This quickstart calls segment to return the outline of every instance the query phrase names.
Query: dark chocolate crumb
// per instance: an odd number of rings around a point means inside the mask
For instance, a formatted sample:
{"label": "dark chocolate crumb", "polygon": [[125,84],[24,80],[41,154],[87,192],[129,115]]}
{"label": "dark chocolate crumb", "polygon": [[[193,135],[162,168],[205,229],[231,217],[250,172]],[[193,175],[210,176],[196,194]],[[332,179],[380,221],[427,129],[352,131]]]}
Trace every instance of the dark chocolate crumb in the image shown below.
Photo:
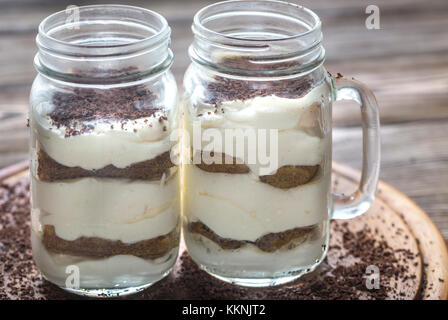
{"label": "dark chocolate crumb", "polygon": [[126,121],[153,116],[158,111],[162,110],[162,106],[156,106],[156,96],[144,85],[133,86],[103,89],[93,88],[75,88],[70,90],[54,92],[52,102],[55,107],[53,111],[48,114],[52,121],[54,126],[58,128],[63,126],[66,127],[66,137],[78,135],[92,131],[96,122],[109,123],[110,120],[116,120],[121,121],[121,127],[123,130]]}
{"label": "dark chocolate crumb", "polygon": [[[216,105],[224,101],[243,100],[273,95],[280,97],[293,99],[298,98],[306,94],[311,89],[313,84],[311,78],[307,77],[300,77],[283,80],[255,81],[250,81],[225,77],[215,77],[214,81],[208,83],[205,89],[205,102]],[[219,63],[225,66],[240,70],[260,70],[267,67],[262,64],[256,63],[248,57],[241,56],[239,57],[225,58]],[[290,63],[279,63],[274,66],[277,69],[285,69],[297,65],[297,61]],[[215,114],[219,111],[215,109]]]}

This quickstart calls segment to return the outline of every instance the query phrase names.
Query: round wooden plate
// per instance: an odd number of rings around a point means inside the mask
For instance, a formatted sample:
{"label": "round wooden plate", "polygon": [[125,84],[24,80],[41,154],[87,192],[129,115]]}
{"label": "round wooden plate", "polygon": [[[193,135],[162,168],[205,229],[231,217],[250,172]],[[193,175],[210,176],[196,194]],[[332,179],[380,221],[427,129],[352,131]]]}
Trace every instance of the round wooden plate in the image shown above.
{"label": "round wooden plate", "polygon": [[[414,202],[405,195],[393,187],[383,181],[379,181],[378,187],[374,204],[369,212],[359,218],[378,216],[381,222],[388,221],[394,216],[394,220],[399,218],[407,228],[416,242],[421,258],[422,268],[421,297],[424,299],[448,299],[448,252],[446,243],[440,232],[426,213]],[[355,187],[360,178],[360,172],[356,170],[341,164],[333,162],[333,171],[334,173],[333,182],[342,181]],[[387,237],[388,241],[397,240],[395,236],[391,234]],[[377,210],[379,205],[380,211]]]}
{"label": "round wooden plate", "polygon": [[[255,289],[243,288],[220,282],[199,269],[191,260],[182,243],[180,256],[170,276],[132,298],[169,299],[180,299],[184,298],[197,299],[258,299],[262,298],[275,299],[325,298],[332,299],[370,299],[374,298],[395,299],[448,299],[448,253],[445,241],[436,227],[427,215],[413,202],[402,193],[385,183],[380,181],[375,202],[366,214],[354,219],[333,221],[330,246],[327,258],[316,271],[294,283],[266,289]],[[76,298],[42,279],[29,257],[33,270],[26,275],[14,272],[15,267],[19,268],[24,263],[22,255],[16,255],[18,261],[10,261],[11,269],[0,274],[0,296],[13,299],[25,297],[19,288],[26,288],[26,298]],[[341,193],[351,193],[356,187],[360,172],[334,162],[333,167],[333,189]],[[7,168],[0,170],[0,182],[11,184],[27,178],[27,161]],[[365,289],[367,279],[366,266],[374,268],[379,272],[382,287],[387,288],[381,296],[374,288],[370,291]],[[18,290],[8,290],[7,283],[21,283]],[[386,256],[384,250],[393,254],[393,257]],[[340,281],[333,279],[342,275],[344,279]],[[0,258],[5,253],[1,251],[2,243],[0,243]],[[365,250],[370,254],[359,254]]]}

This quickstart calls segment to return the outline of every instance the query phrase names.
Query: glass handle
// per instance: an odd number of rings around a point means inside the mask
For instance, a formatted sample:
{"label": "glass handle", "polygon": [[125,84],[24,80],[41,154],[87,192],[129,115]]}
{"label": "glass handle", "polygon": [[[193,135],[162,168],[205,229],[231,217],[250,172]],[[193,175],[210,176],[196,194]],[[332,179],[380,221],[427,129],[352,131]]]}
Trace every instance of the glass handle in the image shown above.
{"label": "glass handle", "polygon": [[344,78],[335,79],[336,97],[336,101],[345,100],[352,100],[357,102],[360,106],[362,118],[362,132],[363,144],[362,167],[362,174],[358,189],[350,195],[333,194],[334,209],[332,218],[337,219],[346,219],[358,216],[366,212],[369,208],[374,199],[378,181],[380,164],[380,136],[379,129],[380,125],[378,107],[375,97],[371,91],[363,84],[355,80],[351,80]]}

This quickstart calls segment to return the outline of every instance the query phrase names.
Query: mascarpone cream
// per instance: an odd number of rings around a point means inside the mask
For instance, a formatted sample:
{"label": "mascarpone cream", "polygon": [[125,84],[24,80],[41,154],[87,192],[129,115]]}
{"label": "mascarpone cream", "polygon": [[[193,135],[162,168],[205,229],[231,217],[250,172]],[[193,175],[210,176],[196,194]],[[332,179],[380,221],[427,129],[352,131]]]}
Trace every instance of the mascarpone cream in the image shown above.
{"label": "mascarpone cream", "polygon": [[82,236],[87,237],[97,237],[112,240],[120,240],[126,243],[131,243],[152,238],[169,233],[176,227],[179,219],[179,181],[177,171],[166,182],[160,181],[130,181],[125,179],[85,178],[56,182],[43,182],[33,178],[32,184],[33,202],[33,212],[32,219],[39,221],[43,225],[54,225],[58,236],[66,240],[74,240]]}

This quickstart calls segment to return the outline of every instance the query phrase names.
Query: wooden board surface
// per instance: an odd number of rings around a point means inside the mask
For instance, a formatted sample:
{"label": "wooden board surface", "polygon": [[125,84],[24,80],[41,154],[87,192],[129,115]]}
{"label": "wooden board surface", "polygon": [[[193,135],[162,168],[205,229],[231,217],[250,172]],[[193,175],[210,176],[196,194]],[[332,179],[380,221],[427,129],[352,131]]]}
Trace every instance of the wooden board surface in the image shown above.
{"label": "wooden board surface", "polygon": [[[181,245],[181,254],[171,275],[153,287],[139,294],[135,298],[147,299],[164,298],[191,298],[200,299],[206,297],[212,299],[253,298],[271,298],[278,299],[313,298],[312,291],[316,298],[321,298],[320,292],[325,292],[325,298],[332,289],[323,287],[328,282],[327,278],[341,268],[348,268],[342,274],[351,281],[342,287],[350,293],[350,299],[365,299],[378,298],[378,293],[372,296],[370,291],[355,289],[365,285],[364,269],[350,268],[354,261],[377,265],[381,276],[381,286],[388,288],[382,297],[388,299],[448,299],[448,251],[444,240],[439,231],[428,216],[413,202],[403,194],[384,182],[380,182],[376,198],[372,207],[366,214],[355,219],[333,221],[330,247],[327,260],[313,273],[294,283],[279,287],[267,289],[253,289],[241,288],[222,283],[199,270],[190,259]],[[16,255],[17,261],[12,263],[13,267],[1,275],[5,278],[11,277],[16,282],[24,282],[24,288],[32,288],[33,298],[75,298],[41,279],[35,267],[29,275],[14,278],[14,266],[20,267],[24,261],[20,255]],[[346,243],[351,241],[347,234],[355,235],[360,231],[364,232],[362,237],[369,235],[374,237],[375,241],[374,247],[381,246],[383,240],[396,260],[375,256],[375,251],[365,257],[357,256],[357,252]],[[359,172],[341,164],[333,163],[333,189],[338,192],[349,193],[355,189],[359,176]],[[0,182],[11,184],[28,178],[27,163],[22,163],[0,170]],[[195,288],[202,287],[202,291],[191,291],[192,284]],[[8,298],[20,298],[20,291],[14,295]],[[335,295],[330,298],[344,298],[341,296]],[[351,242],[364,240],[353,238]],[[0,290],[8,291],[0,286]],[[9,283],[5,280],[0,283]]]}
{"label": "wooden board surface", "polygon": [[[403,223],[407,226],[413,237],[416,241],[422,257],[425,281],[422,294],[423,298],[435,299],[439,298],[448,299],[448,253],[446,243],[442,235],[428,215],[410,199],[405,195],[387,183],[380,181],[376,195],[375,204],[380,206],[380,214],[379,218],[387,220],[390,218],[384,210],[391,210],[395,216],[401,218]],[[350,184],[353,191],[360,176],[360,172],[344,165],[334,162],[333,167],[334,176],[333,181],[346,181],[345,190],[350,191]],[[369,214],[373,210],[369,210]]]}
{"label": "wooden board surface", "polygon": [[[448,0],[378,0],[373,3],[368,0],[291,0],[313,9],[323,20],[324,43],[327,55],[326,66],[332,72],[355,77],[372,88],[379,102],[382,126],[382,160],[381,179],[393,185],[406,194],[427,212],[441,231],[445,239],[448,239],[448,31]],[[36,74],[32,62],[36,51],[35,38],[39,22],[49,14],[63,9],[72,4],[72,0],[0,0],[0,168],[27,158],[28,138],[26,123],[29,90]],[[193,0],[130,0],[113,2],[142,6],[159,12],[165,16],[172,28],[172,45],[175,56],[173,70],[180,88],[183,73],[189,62],[186,49],[192,41],[191,24],[194,12],[213,1]],[[358,108],[352,104],[338,103],[334,109],[334,159],[357,169],[361,167],[361,146]],[[370,3],[380,7],[381,30],[366,30],[365,25],[365,9]],[[79,0],[76,5],[106,3],[111,1]]]}

